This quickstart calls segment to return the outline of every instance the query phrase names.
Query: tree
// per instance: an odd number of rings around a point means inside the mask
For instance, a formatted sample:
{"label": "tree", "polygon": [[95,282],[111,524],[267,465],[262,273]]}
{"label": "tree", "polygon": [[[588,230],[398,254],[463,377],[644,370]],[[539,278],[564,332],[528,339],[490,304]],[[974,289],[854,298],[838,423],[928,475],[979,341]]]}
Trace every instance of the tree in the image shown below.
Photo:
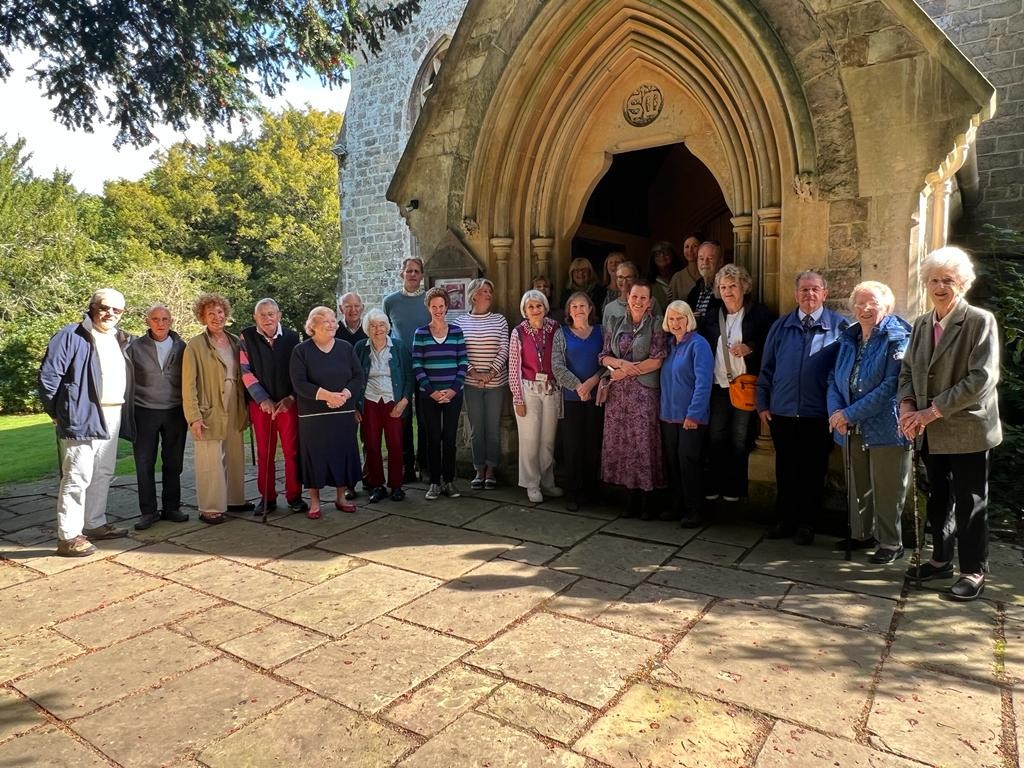
{"label": "tree", "polygon": [[33,0],[0,0],[0,78],[6,79],[13,72],[5,51],[22,47],[40,52],[32,73],[48,96],[58,101],[52,112],[64,126],[92,131],[95,122],[108,122],[118,127],[117,144],[147,145],[153,140],[152,125],[162,122],[184,131],[194,120],[209,125],[230,125],[233,119],[250,117],[258,111],[257,91],[271,97],[280,95],[291,73],[303,75],[311,68],[326,86],[340,84],[345,67],[351,64],[351,52],[378,54],[387,29],[400,31],[419,9],[419,0],[398,0],[382,9],[353,0],[235,0],[175,2],[164,0],[63,0],[58,3]]}

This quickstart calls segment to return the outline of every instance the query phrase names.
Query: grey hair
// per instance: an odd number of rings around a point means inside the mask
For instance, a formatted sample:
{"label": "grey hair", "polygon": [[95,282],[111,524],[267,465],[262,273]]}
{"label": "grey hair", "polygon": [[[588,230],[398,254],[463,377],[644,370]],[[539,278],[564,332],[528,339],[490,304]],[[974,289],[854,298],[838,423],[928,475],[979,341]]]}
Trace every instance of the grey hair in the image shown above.
{"label": "grey hair", "polygon": [[111,288],[101,288],[94,291],[90,298],[88,306],[90,311],[99,304],[104,302],[108,297],[112,299],[120,299],[120,303],[122,307],[126,307],[126,302],[123,294],[115,289]]}
{"label": "grey hair", "polygon": [[486,286],[490,288],[493,296],[495,289],[493,282],[486,278],[481,277],[471,281],[467,288],[466,293],[467,302],[469,306],[468,309],[472,314],[472,305],[474,297],[482,288]]}
{"label": "grey hair", "polygon": [[971,287],[976,278],[976,273],[972,262],[969,256],[963,249],[952,246],[946,246],[935,250],[928,254],[922,263],[921,269],[922,281],[926,284],[932,271],[943,269],[949,269],[953,271],[959,283],[960,293],[966,293]]}
{"label": "grey hair", "polygon": [[890,287],[885,284],[878,281],[869,280],[858,283],[852,290],[849,300],[849,307],[852,311],[855,307],[855,299],[858,293],[866,292],[871,293],[880,300],[881,304],[886,307],[886,314],[891,313],[895,306],[895,297],[893,292]]}
{"label": "grey hair", "polygon": [[387,329],[387,333],[390,334],[392,326],[389,317],[380,309],[375,308],[368,311],[364,316],[362,322],[362,328],[368,337],[370,332],[369,328],[371,323],[378,322],[383,322]]}
{"label": "grey hair", "polygon": [[338,305],[340,309],[347,297],[355,297],[359,302],[361,306],[363,303],[361,296],[357,292],[353,291],[348,291],[341,295],[338,301]]}
{"label": "grey hair", "polygon": [[670,332],[668,321],[669,312],[674,312],[683,316],[687,321],[687,332],[696,330],[697,326],[697,321],[692,309],[686,301],[676,299],[668,304],[663,317],[662,328],[665,332]]}
{"label": "grey hair", "polygon": [[305,333],[309,336],[313,336],[313,330],[317,324],[315,321],[318,317],[326,315],[333,320],[336,320],[335,312],[331,308],[324,306],[318,306],[311,309],[304,325]]}
{"label": "grey hair", "polygon": [[730,278],[735,280],[740,286],[744,295],[750,295],[753,286],[752,279],[748,271],[742,266],[733,263],[724,265],[716,274],[714,278],[713,289],[714,296],[721,299],[719,287],[721,279]]}
{"label": "grey hair", "polygon": [[167,311],[170,316],[170,308],[166,305],[158,302],[151,305],[146,309],[144,314],[144,318],[148,320],[151,314],[156,311],[161,309]]}
{"label": "grey hair", "polygon": [[794,282],[795,287],[799,287],[800,281],[807,278],[817,278],[822,283],[822,287],[827,290],[828,286],[827,278],[819,271],[814,269],[808,269],[800,272],[796,275]]}
{"label": "grey hair", "polygon": [[546,313],[549,311],[550,307],[547,297],[540,291],[532,289],[525,292],[521,298],[520,307],[520,312],[522,317],[526,318],[526,305],[528,301],[534,300],[543,304]]}
{"label": "grey hair", "polygon": [[254,306],[254,314],[258,311],[261,306],[268,305],[272,305],[276,311],[280,311],[280,308],[277,302],[272,298],[267,297],[259,300]]}

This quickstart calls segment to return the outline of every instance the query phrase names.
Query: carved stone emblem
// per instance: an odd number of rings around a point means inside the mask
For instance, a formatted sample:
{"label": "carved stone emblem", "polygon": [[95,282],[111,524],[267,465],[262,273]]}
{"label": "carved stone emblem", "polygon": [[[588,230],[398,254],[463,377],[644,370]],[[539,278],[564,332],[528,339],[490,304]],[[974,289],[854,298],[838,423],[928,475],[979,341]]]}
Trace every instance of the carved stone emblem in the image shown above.
{"label": "carved stone emblem", "polygon": [[635,89],[626,99],[623,106],[623,111],[626,121],[633,126],[642,127],[651,124],[661,113],[664,103],[663,94],[657,86],[652,84],[644,84]]}
{"label": "carved stone emblem", "polygon": [[817,200],[818,195],[817,180],[815,174],[807,172],[802,172],[795,176],[793,185],[795,194],[800,202],[811,202]]}

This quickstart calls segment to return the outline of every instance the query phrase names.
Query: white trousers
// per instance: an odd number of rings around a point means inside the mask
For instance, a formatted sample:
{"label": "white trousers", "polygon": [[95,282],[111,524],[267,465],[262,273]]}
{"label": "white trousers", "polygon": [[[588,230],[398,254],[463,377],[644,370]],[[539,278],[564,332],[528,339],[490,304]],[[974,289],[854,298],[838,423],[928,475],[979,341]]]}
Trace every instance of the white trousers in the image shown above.
{"label": "white trousers", "polygon": [[60,541],[69,541],[82,534],[83,528],[94,529],[106,525],[106,510],[109,488],[116,466],[118,435],[121,419],[121,405],[102,407],[103,415],[111,438],[84,440],[60,439],[59,444],[61,459],[61,477],[57,501],[58,537]]}
{"label": "white trousers", "polygon": [[554,488],[554,447],[561,395],[558,390],[550,394],[537,394],[524,385],[523,394],[527,414],[523,417],[516,416],[519,437],[518,446],[519,486],[525,488]]}

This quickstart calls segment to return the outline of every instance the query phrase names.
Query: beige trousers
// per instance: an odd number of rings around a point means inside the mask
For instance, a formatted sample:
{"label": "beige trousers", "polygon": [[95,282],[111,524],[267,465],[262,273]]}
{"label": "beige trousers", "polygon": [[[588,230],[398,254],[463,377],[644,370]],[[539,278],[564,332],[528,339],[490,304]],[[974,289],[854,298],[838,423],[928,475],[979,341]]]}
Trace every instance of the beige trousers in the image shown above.
{"label": "beige trousers", "polygon": [[224,402],[228,413],[227,438],[223,440],[197,440],[194,444],[194,449],[197,507],[201,514],[223,513],[229,505],[245,504],[244,479],[244,457],[243,436],[236,419],[233,406],[235,381],[226,380],[224,384]]}

